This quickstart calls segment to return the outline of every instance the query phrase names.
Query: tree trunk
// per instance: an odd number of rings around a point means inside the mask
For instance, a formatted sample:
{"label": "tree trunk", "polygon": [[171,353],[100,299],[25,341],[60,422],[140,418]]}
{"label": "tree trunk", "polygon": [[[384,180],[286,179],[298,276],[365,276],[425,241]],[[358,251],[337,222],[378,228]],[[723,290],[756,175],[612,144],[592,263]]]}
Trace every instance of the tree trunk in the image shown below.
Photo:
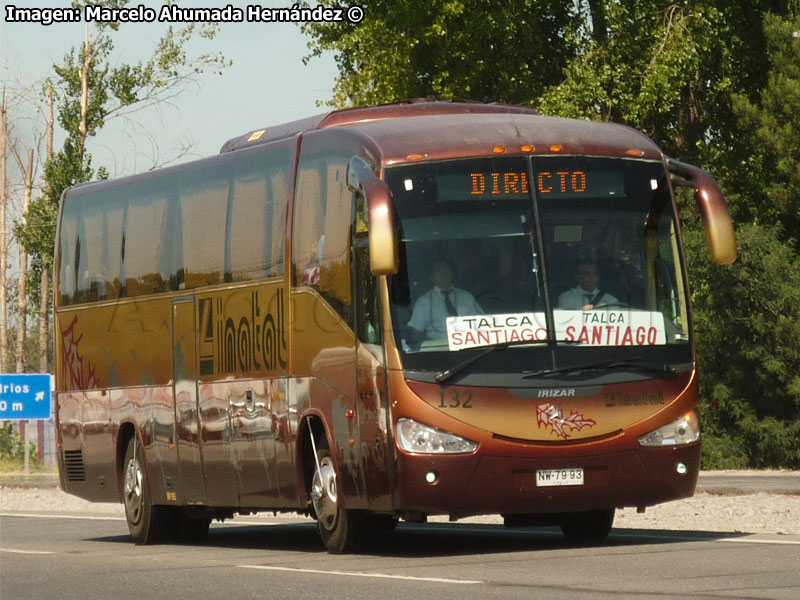
{"label": "tree trunk", "polygon": [[605,11],[605,0],[589,0],[590,13],[591,17],[593,34],[593,39],[600,44],[607,42],[607,23]]}
{"label": "tree trunk", "polygon": [[[27,252],[23,243],[19,243],[20,268],[18,284],[18,320],[16,350],[16,373],[24,373],[26,363],[25,342],[27,331],[27,314],[28,302],[26,292],[27,264]],[[28,167],[25,176],[25,191],[22,218],[23,225],[25,224],[32,196],[33,149],[29,149],[28,156]]]}
{"label": "tree trunk", "polygon": [[6,373],[8,368],[8,342],[7,309],[7,250],[6,213],[8,200],[7,185],[7,154],[6,150],[7,144],[6,136],[7,126],[7,91],[4,89],[0,117],[2,121],[0,127],[0,133],[2,133],[2,147],[0,151],[0,372]]}
{"label": "tree trunk", "polygon": [[[40,362],[39,367],[39,373],[49,373],[49,358],[48,353],[49,343],[48,329],[49,321],[49,299],[50,287],[49,282],[51,265],[47,261],[43,261],[40,288],[39,339]],[[54,101],[52,87],[48,91],[48,106],[49,110],[48,117],[46,160],[51,161],[53,154],[54,114]]]}
{"label": "tree trunk", "polygon": [[88,126],[87,122],[89,95],[89,74],[91,67],[91,48],[89,38],[89,28],[87,24],[85,31],[84,57],[80,79],[81,90],[80,109],[81,113],[78,131],[78,156],[82,165],[86,138],[88,134]]}
{"label": "tree trunk", "polygon": [[39,349],[40,353],[39,368],[38,372],[43,374],[49,372],[48,341],[49,305],[49,269],[46,265],[42,271],[40,285],[41,298],[39,316]]}

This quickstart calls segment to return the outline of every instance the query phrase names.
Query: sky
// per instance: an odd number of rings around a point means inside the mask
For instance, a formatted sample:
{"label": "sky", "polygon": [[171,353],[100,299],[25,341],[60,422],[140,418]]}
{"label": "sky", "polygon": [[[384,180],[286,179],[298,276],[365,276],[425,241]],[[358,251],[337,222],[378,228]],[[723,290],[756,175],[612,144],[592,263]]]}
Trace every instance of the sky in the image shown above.
{"label": "sky", "polygon": [[[199,40],[188,47],[196,54],[221,52],[234,63],[220,75],[206,73],[200,76],[198,87],[191,88],[167,105],[111,121],[88,144],[95,168],[104,164],[113,178],[150,169],[155,164],[170,164],[217,153],[226,140],[249,131],[325,112],[330,109],[317,103],[329,100],[337,71],[332,54],[327,54],[303,66],[302,58],[310,53],[306,45],[309,40],[295,23],[223,23],[214,41]],[[4,0],[0,24],[0,82],[4,85],[15,86],[7,67],[23,82],[39,81],[53,74],[52,65],[61,61],[70,48],[83,43],[85,22],[45,25],[6,22],[5,6],[12,3]],[[124,23],[114,35],[113,63],[134,63],[147,59],[169,23]],[[254,2],[230,0],[184,0],[180,6],[223,8],[228,4],[242,8]],[[69,0],[17,0],[14,4],[21,8],[50,8],[71,6]],[[291,8],[293,2],[261,0],[259,6]],[[131,3],[159,9],[167,0],[138,0]],[[172,160],[186,144],[191,144],[191,152],[176,161]],[[56,147],[63,141],[63,136],[56,136]],[[175,29],[183,24],[174,22]]]}

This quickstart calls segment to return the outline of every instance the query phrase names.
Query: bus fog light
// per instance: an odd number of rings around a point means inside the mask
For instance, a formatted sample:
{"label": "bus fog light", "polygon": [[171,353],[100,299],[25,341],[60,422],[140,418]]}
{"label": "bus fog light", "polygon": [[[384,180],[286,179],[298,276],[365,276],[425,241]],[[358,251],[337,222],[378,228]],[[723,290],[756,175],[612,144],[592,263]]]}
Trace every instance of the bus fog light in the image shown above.
{"label": "bus fog light", "polygon": [[477,448],[478,444],[469,440],[439,430],[407,418],[402,418],[397,421],[397,440],[400,447],[408,452],[428,454],[462,454],[474,452]]}
{"label": "bus fog light", "polygon": [[439,474],[434,471],[430,471],[425,474],[425,479],[428,484],[433,485],[438,482],[438,475]]}
{"label": "bus fog light", "polygon": [[699,417],[696,411],[692,410],[671,423],[638,438],[639,443],[643,446],[652,447],[681,445],[691,443],[700,439]]}
{"label": "bus fog light", "polygon": [[676,472],[681,475],[685,475],[688,471],[688,469],[685,463],[679,462],[676,466]]}

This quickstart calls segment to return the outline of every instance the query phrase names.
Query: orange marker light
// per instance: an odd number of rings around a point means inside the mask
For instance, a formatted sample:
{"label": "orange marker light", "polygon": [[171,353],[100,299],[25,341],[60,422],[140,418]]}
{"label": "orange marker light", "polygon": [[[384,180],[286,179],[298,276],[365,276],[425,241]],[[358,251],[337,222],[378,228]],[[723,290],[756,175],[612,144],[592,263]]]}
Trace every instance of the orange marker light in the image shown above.
{"label": "orange marker light", "polygon": [[493,148],[493,152],[497,154],[501,154],[505,152],[505,147],[503,146],[494,146]]}
{"label": "orange marker light", "polygon": [[345,412],[345,414],[346,418],[350,419],[354,417],[354,411],[351,409],[347,409]]}
{"label": "orange marker light", "polygon": [[561,145],[554,145],[556,144],[549,146],[550,151],[554,153],[558,153],[562,152],[562,148],[563,149]]}
{"label": "orange marker light", "polygon": [[534,151],[534,146],[532,145],[526,145],[528,144],[521,146],[521,151],[525,153],[529,153]]}
{"label": "orange marker light", "polygon": [[423,159],[425,155],[419,154],[411,154],[406,157],[407,160],[412,161],[419,161]]}
{"label": "orange marker light", "polygon": [[625,155],[636,157],[640,157],[644,155],[646,153],[642,150],[638,149],[629,149],[625,151]]}

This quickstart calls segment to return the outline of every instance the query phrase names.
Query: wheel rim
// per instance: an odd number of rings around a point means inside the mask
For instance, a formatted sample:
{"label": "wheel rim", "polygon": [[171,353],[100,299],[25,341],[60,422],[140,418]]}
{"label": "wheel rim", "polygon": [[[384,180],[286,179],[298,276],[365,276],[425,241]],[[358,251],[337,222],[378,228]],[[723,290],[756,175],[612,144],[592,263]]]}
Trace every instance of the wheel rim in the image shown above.
{"label": "wheel rim", "polygon": [[126,467],[124,485],[125,507],[130,522],[134,524],[138,523],[141,517],[143,504],[143,485],[142,487],[143,473],[135,456],[128,461]]}
{"label": "wheel rim", "polygon": [[333,463],[330,457],[323,457],[320,462],[319,469],[315,472],[312,484],[311,494],[313,506],[320,524],[326,529],[333,529],[336,523],[338,512],[338,500],[336,475]]}

